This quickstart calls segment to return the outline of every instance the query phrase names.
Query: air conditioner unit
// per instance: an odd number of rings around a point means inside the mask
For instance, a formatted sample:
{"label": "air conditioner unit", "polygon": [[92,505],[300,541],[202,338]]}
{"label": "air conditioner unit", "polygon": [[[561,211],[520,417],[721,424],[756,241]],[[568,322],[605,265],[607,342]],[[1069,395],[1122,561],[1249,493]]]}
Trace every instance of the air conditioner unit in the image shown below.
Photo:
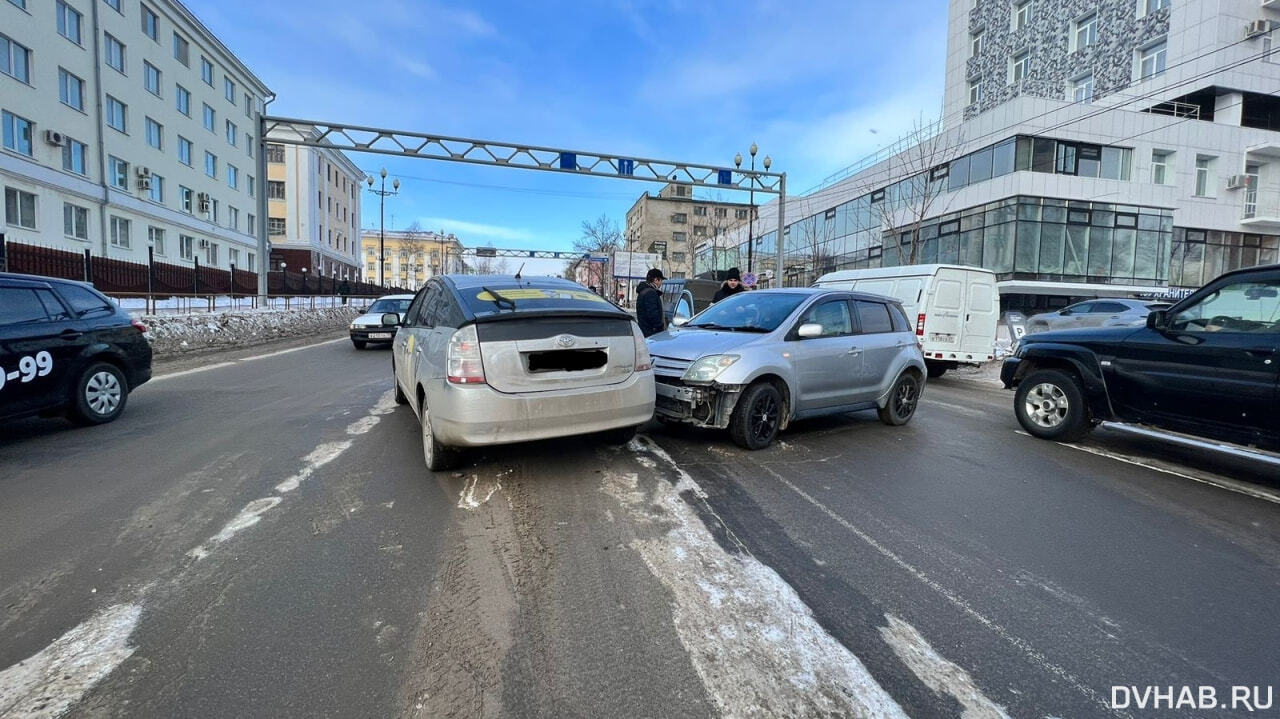
{"label": "air conditioner unit", "polygon": [[211,197],[206,193],[200,192],[197,197],[199,212],[205,213],[209,212]]}
{"label": "air conditioner unit", "polygon": [[1233,175],[1228,178],[1227,183],[1227,190],[1233,190],[1244,189],[1248,187],[1250,178],[1248,175]]}
{"label": "air conditioner unit", "polygon": [[1246,38],[1250,38],[1265,34],[1270,31],[1270,21],[1263,19],[1253,21],[1246,25],[1244,34]]}
{"label": "air conditioner unit", "polygon": [[137,182],[138,189],[145,190],[149,191],[152,186],[152,181],[150,176],[139,176]]}
{"label": "air conditioner unit", "polygon": [[136,166],[135,170],[137,177],[141,178],[145,178],[149,179],[152,175],[150,168],[143,166]]}
{"label": "air conditioner unit", "polygon": [[66,138],[62,133],[55,130],[45,130],[44,137],[46,142],[51,145],[58,146],[62,146],[65,144]]}

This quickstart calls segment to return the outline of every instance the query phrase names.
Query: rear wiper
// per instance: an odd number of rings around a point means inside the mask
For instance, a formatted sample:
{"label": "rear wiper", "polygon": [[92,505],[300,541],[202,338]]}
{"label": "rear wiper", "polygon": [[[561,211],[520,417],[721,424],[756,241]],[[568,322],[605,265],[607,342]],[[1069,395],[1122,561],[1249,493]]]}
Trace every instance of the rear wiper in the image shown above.
{"label": "rear wiper", "polygon": [[514,310],[517,307],[515,301],[502,295],[496,291],[482,285],[482,289],[489,295],[491,299],[499,309],[502,309],[504,304],[509,308]]}

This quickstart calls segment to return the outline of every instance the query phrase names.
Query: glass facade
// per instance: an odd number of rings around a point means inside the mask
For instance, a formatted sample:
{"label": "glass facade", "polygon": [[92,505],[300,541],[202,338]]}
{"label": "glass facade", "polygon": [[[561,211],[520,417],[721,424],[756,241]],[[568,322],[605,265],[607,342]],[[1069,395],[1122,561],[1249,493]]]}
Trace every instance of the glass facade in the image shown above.
{"label": "glass facade", "polygon": [[1171,287],[1198,288],[1223,273],[1240,268],[1280,262],[1280,237],[1272,235],[1263,235],[1177,227],[1173,231],[1171,266],[1169,281]]}

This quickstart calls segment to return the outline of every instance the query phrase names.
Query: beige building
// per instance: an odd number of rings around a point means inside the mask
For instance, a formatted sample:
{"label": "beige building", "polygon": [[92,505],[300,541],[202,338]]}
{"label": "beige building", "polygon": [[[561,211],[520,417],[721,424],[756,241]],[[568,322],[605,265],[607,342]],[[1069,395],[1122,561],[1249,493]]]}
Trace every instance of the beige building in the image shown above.
{"label": "beige building", "polygon": [[672,183],[662,188],[656,197],[646,191],[627,212],[624,234],[624,249],[633,252],[653,252],[662,256],[664,273],[671,278],[692,277],[700,273],[710,271],[712,267],[695,267],[694,257],[696,248],[733,228],[748,223],[750,204],[707,200],[693,197],[691,185]]}
{"label": "beige building", "polygon": [[336,149],[272,143],[272,139],[299,139],[269,134],[267,149],[268,238],[271,246],[271,270],[277,270],[283,262],[291,270],[307,269],[312,276],[341,277],[356,280],[364,279],[358,236],[360,224],[361,197],[366,175],[343,153]]}
{"label": "beige building", "polygon": [[153,251],[158,262],[259,270],[257,230],[257,126],[269,89],[181,3],[174,0],[71,0],[61,1],[9,0],[0,4],[0,180],[6,201],[0,229],[6,240],[140,263]]}
{"label": "beige building", "polygon": [[[384,235],[385,255],[385,285],[417,290],[431,277],[440,274],[460,274],[464,272],[463,247],[460,241],[451,233],[411,230],[386,230]],[[377,229],[367,229],[362,231],[360,238],[360,251],[363,263],[364,277],[371,282],[378,283],[378,256],[380,235]]]}

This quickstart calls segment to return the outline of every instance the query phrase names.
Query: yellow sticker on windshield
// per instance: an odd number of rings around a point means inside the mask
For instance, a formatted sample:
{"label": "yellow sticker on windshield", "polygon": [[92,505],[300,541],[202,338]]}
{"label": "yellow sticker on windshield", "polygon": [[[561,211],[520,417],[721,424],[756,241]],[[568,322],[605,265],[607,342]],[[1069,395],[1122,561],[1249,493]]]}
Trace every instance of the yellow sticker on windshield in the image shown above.
{"label": "yellow sticker on windshield", "polygon": [[608,304],[606,300],[594,293],[588,291],[535,288],[504,288],[495,290],[500,297],[496,298],[487,291],[482,291],[476,295],[478,300],[490,302],[504,298],[514,301],[527,300],[544,300],[565,299],[596,302]]}

